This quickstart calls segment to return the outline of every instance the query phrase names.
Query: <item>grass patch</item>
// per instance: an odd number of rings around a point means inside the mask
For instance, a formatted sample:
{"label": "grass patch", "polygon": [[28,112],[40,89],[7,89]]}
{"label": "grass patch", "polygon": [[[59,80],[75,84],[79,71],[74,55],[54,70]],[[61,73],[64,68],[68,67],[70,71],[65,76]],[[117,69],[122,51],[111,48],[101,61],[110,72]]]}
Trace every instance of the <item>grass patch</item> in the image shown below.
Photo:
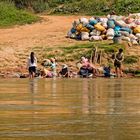
{"label": "grass patch", "polygon": [[123,48],[125,50],[123,46],[122,45],[110,44],[108,43],[110,42],[89,42],[89,43],[73,45],[74,46],[64,47],[57,47],[57,49],[55,49],[55,50],[51,48],[43,47],[44,48],[40,47],[34,48],[34,50],[38,50],[38,48],[40,48],[40,52],[42,52],[38,54],[40,54],[40,58],[43,59],[54,57],[60,62],[65,62],[69,61],[70,62],[77,61],[83,56],[88,57],[86,58],[90,58],[91,56],[91,55],[93,48],[97,47],[99,49],[97,50],[102,50],[103,53],[107,53],[110,54],[115,51],[115,52],[118,51],[119,48]]}
{"label": "grass patch", "polygon": [[12,2],[4,2],[0,1],[0,27],[5,27],[9,26],[16,25],[30,24],[38,20],[38,17],[23,10],[20,10],[16,9],[16,8]]}
{"label": "grass patch", "polygon": [[130,73],[138,77],[140,76],[140,70],[130,69],[122,71],[126,74]]}
{"label": "grass patch", "polygon": [[122,48],[125,52],[125,50],[124,46],[120,44],[115,44],[111,43],[107,44],[109,43],[100,43],[102,44],[98,44],[99,48],[104,50],[106,54],[107,53],[110,53],[117,52],[119,48]]}
{"label": "grass patch", "polygon": [[138,56],[126,56],[124,60],[124,63],[127,64],[133,64],[138,62],[139,58]]}

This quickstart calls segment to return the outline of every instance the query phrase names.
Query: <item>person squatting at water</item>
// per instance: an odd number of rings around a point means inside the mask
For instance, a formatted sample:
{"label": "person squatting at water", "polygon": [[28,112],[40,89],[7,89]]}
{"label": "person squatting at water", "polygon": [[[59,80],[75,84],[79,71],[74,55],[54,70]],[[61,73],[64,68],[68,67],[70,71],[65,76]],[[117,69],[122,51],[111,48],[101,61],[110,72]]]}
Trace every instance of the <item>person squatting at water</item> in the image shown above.
{"label": "person squatting at water", "polygon": [[64,78],[68,78],[69,76],[69,72],[68,67],[65,63],[64,65],[63,63],[62,68],[59,73],[59,77],[60,76]]}
{"label": "person squatting at water", "polygon": [[46,78],[50,78],[57,77],[57,73],[56,69],[57,65],[56,60],[55,58],[50,58],[52,59],[46,59],[41,63],[42,67],[41,73],[41,77]]}
{"label": "person squatting at water", "polygon": [[104,64],[103,69],[103,71],[104,77],[108,78],[106,77],[110,78],[109,77],[113,78],[116,77],[116,74],[112,71],[110,66],[105,66]]}
{"label": "person squatting at water", "polygon": [[31,52],[29,57],[27,61],[27,66],[29,73],[29,78],[34,78],[35,76],[37,64],[37,58],[35,56],[34,52]]}
{"label": "person squatting at water", "polygon": [[98,73],[96,67],[92,64],[91,64],[87,58],[83,57],[81,57],[81,62],[76,64],[80,66],[78,66],[80,70],[79,73],[79,75],[82,77],[90,77],[97,76]]}
{"label": "person squatting at water", "polygon": [[117,77],[121,77],[120,76],[122,77],[123,76],[122,69],[122,62],[124,59],[123,49],[119,49],[118,53],[115,54],[114,60],[114,64],[115,70]]}
{"label": "person squatting at water", "polygon": [[50,60],[51,62],[50,66],[52,73],[53,77],[56,77],[57,75],[56,69],[57,65],[56,60],[55,58],[51,58]]}

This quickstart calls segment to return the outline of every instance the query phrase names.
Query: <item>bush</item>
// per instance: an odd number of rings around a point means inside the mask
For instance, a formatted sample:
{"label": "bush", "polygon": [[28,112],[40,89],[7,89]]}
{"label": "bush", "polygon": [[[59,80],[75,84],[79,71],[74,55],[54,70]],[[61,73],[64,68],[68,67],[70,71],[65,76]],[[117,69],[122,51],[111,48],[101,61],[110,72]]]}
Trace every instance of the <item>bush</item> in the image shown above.
{"label": "bush", "polygon": [[139,0],[116,0],[113,6],[112,5],[112,9],[115,9],[116,12],[120,14],[124,14],[122,13],[128,14],[132,12],[132,13],[137,12],[139,12],[140,2]]}
{"label": "bush", "polygon": [[139,12],[140,2],[139,0],[110,0],[112,1],[104,0],[97,1],[89,0],[76,0],[69,3],[68,1],[67,3],[65,2],[63,6],[62,8],[61,6],[61,10],[58,10],[59,6],[57,4],[56,9],[55,11],[54,9],[54,13],[77,13],[77,10],[80,13],[82,13],[90,15],[102,15],[110,13],[111,11],[115,11],[118,14],[126,14],[130,13]]}
{"label": "bush", "polygon": [[[126,14],[130,13],[139,12],[140,2],[140,0],[109,0],[87,0],[9,0],[13,2],[14,2],[17,7],[19,8],[23,8],[32,9],[36,11],[34,12],[42,12],[46,10],[47,9],[49,9],[54,12],[52,13],[67,14],[80,13],[94,15],[102,15],[110,13],[111,11],[115,11],[118,14]],[[5,0],[0,0],[3,1],[7,1]]]}
{"label": "bush", "polygon": [[40,13],[50,8],[49,7],[49,6],[47,2],[43,2],[43,0],[39,0],[41,1],[35,1],[32,3],[32,7],[33,9],[36,13]]}

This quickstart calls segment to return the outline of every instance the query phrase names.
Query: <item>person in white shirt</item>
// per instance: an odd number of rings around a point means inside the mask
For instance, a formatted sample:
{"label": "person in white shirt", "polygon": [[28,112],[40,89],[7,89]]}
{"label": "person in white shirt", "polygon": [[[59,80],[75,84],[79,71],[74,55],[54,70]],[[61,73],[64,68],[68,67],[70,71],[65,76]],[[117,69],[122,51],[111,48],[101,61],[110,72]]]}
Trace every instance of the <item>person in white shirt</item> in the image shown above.
{"label": "person in white shirt", "polygon": [[29,71],[29,76],[30,78],[34,78],[36,72],[37,62],[37,58],[35,56],[34,52],[31,52],[30,56],[29,57],[27,62],[27,66]]}

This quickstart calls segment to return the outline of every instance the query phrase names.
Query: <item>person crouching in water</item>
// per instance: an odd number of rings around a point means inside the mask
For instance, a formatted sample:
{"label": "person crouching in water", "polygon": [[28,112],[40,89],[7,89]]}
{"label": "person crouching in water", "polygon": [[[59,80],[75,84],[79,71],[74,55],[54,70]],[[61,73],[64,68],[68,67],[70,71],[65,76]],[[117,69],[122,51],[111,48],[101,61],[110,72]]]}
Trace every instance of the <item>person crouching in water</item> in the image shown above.
{"label": "person crouching in water", "polygon": [[53,77],[56,77],[57,75],[56,69],[57,65],[56,60],[55,58],[51,58],[50,61],[51,61],[51,65],[50,65],[52,72]]}
{"label": "person crouching in water", "polygon": [[120,76],[122,77],[123,76],[122,69],[122,62],[124,59],[123,49],[119,49],[119,51],[116,55],[115,53],[115,57],[114,62],[115,70],[117,77],[121,77]]}
{"label": "person crouching in water", "polygon": [[85,77],[90,77],[97,76],[97,71],[94,65],[90,63],[88,59],[84,57],[81,57],[81,67],[79,72],[80,76]]}
{"label": "person crouching in water", "polygon": [[29,78],[34,78],[35,76],[37,64],[37,58],[35,56],[34,52],[31,52],[30,56],[29,56],[27,64],[29,72]]}
{"label": "person crouching in water", "polygon": [[63,77],[64,78],[68,78],[69,76],[69,72],[68,67],[65,63],[64,65],[63,63],[61,71],[59,72],[59,76]]}

